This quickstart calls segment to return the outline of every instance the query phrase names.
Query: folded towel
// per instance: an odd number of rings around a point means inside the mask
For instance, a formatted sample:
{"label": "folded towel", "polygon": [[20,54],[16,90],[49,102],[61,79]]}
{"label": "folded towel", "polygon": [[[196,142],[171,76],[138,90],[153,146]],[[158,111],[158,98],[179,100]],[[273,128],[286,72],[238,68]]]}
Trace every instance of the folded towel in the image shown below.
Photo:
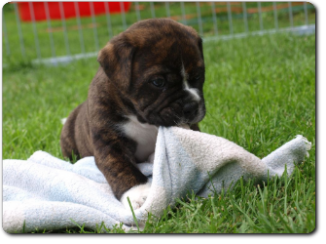
{"label": "folded towel", "polygon": [[[56,230],[73,227],[77,224],[92,229],[97,229],[103,222],[107,228],[111,228],[115,225],[122,223],[122,227],[127,231],[135,225],[131,210],[126,208],[115,198],[111,189],[101,172],[97,168],[93,157],[87,157],[78,161],[73,165],[42,151],[37,151],[27,160],[16,160],[8,159],[3,161],[3,229],[7,232],[28,232],[38,229]],[[160,126],[155,151],[154,164],[145,162],[138,165],[139,169],[152,181],[150,192],[145,202],[141,208],[135,210],[135,215],[140,225],[146,221],[149,212],[159,217],[168,205],[173,206],[176,198],[184,197],[188,192],[193,192],[200,196],[207,197],[213,188],[217,193],[242,177],[246,179],[253,178],[264,180],[269,176],[282,175],[286,165],[288,174],[292,173],[295,164],[303,161],[312,144],[303,137],[298,136],[261,160],[238,145],[221,137],[175,127],[166,128]]]}

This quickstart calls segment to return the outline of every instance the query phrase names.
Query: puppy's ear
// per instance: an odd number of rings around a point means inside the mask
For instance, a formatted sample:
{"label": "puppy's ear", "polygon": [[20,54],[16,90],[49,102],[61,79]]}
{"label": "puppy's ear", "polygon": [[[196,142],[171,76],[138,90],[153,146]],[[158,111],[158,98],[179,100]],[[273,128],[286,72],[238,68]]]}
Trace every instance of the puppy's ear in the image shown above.
{"label": "puppy's ear", "polygon": [[198,42],[198,46],[201,54],[202,59],[204,60],[203,49],[202,41],[203,43],[202,38],[199,38]]}
{"label": "puppy's ear", "polygon": [[110,42],[100,51],[97,59],[103,69],[110,80],[115,83],[121,88],[125,88],[129,85],[131,77],[132,67],[132,63],[134,52],[134,48],[129,44],[124,42],[120,39]]}

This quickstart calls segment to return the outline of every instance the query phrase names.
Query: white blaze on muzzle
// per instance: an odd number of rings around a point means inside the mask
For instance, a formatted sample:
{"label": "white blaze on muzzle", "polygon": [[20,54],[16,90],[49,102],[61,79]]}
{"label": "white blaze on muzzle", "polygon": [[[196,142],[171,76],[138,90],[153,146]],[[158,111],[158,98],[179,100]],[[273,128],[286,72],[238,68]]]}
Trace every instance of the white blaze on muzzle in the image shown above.
{"label": "white blaze on muzzle", "polygon": [[198,89],[190,87],[188,81],[189,76],[185,71],[185,69],[183,64],[182,62],[181,73],[181,74],[183,81],[184,90],[187,91],[190,95],[193,101],[198,102],[202,101],[201,100],[201,96],[200,98]]}
{"label": "white blaze on muzzle", "polygon": [[188,82],[189,74],[187,74],[184,67],[183,63],[182,61],[181,74],[183,81],[183,86],[185,91],[189,94],[191,98],[190,100],[197,103],[198,104],[198,108],[196,117],[191,121],[189,122],[194,123],[196,123],[200,121],[204,116],[204,110],[202,106],[201,107],[202,102],[203,102],[201,97],[199,94],[199,90],[195,88],[191,88]]}

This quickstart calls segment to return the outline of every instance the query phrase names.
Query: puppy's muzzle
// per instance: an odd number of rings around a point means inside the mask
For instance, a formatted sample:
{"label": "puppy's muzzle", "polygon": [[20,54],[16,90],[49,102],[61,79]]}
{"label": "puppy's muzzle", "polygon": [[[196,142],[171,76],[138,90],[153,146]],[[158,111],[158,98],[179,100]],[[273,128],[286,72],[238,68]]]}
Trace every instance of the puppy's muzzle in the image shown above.
{"label": "puppy's muzzle", "polygon": [[184,117],[188,120],[191,121],[197,116],[198,112],[199,106],[198,102],[192,101],[187,103],[186,103],[183,108]]}
{"label": "puppy's muzzle", "polygon": [[191,124],[197,123],[202,120],[205,114],[205,107],[204,103],[202,99],[198,100],[188,99],[190,100],[185,100],[183,103],[183,118],[184,122]]}

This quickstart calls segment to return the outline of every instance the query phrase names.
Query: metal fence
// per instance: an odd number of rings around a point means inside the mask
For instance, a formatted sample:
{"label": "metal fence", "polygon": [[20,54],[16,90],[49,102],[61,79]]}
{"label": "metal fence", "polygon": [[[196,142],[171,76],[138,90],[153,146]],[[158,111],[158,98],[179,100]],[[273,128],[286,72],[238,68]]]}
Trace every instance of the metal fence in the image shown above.
{"label": "metal fence", "polygon": [[[29,19],[23,16],[22,6],[17,3],[8,3],[3,8],[2,24],[3,48],[3,63],[10,62],[32,61],[33,63],[56,64],[68,62],[78,59],[96,56],[98,51],[111,38],[127,28],[132,24],[143,19],[167,17],[191,26],[196,29],[203,38],[205,42],[215,40],[224,40],[245,37],[251,35],[261,35],[270,33],[289,32],[297,34],[315,34],[315,7],[307,2],[136,2],[128,3],[118,2],[118,14],[112,11],[112,3],[104,2],[99,14],[95,12],[99,9],[95,2],[88,2],[86,8],[89,13],[87,17],[83,15],[78,2],[70,3],[69,10],[64,2],[57,2],[60,19],[53,18],[53,2],[38,2],[42,8],[36,7],[33,2],[28,2],[28,7],[25,6],[25,15],[29,15]],[[44,11],[43,19],[39,20],[40,10]],[[68,10],[73,12],[73,16],[67,17]]]}

